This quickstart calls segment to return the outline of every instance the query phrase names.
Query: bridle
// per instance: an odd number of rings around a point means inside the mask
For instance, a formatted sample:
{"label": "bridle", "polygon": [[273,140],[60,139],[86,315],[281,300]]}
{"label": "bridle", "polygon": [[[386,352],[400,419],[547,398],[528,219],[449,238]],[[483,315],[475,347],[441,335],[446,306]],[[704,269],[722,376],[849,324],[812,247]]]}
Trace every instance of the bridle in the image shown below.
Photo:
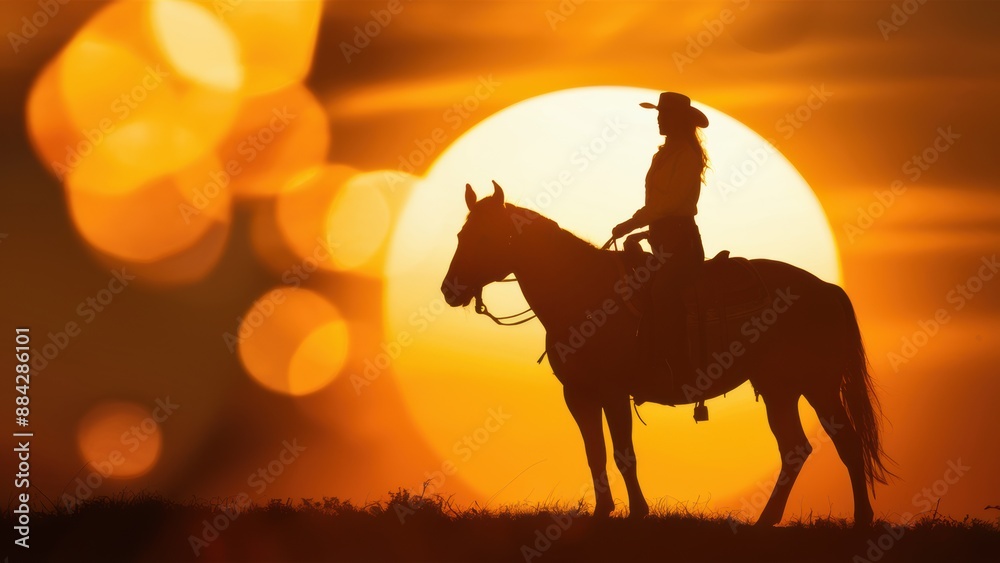
{"label": "bridle", "polygon": [[[483,300],[482,295],[483,288],[479,288],[474,295],[476,313],[486,316],[499,326],[516,326],[537,318],[537,314],[532,314],[531,316],[515,321],[510,320],[532,312],[531,306],[525,310],[515,314],[497,317],[490,312]],[[492,283],[503,283],[516,282],[517,278],[508,278]]]}

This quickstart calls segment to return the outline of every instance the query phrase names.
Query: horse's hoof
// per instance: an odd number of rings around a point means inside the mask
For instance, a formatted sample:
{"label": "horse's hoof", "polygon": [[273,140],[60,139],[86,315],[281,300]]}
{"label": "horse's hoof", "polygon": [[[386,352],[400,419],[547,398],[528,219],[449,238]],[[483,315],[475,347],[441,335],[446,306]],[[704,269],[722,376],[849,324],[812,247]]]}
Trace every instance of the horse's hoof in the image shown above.
{"label": "horse's hoof", "polygon": [[647,505],[643,505],[635,508],[630,507],[628,518],[631,519],[640,519],[644,518],[648,516],[650,511]]}
{"label": "horse's hoof", "polygon": [[614,509],[613,505],[610,507],[597,505],[594,510],[593,517],[597,519],[605,519],[609,518]]}
{"label": "horse's hoof", "polygon": [[873,516],[874,516],[872,512],[865,512],[867,513],[855,514],[854,523],[854,528],[867,528],[873,526]]}
{"label": "horse's hoof", "polygon": [[760,529],[767,528],[771,528],[775,526],[779,521],[779,520],[771,518],[767,518],[761,517],[757,521],[752,527]]}

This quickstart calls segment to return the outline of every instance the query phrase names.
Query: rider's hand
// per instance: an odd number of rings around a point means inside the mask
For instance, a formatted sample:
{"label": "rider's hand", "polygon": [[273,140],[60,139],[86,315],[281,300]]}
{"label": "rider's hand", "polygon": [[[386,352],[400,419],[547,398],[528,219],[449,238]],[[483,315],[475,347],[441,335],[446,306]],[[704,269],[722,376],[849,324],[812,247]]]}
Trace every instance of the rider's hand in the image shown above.
{"label": "rider's hand", "polygon": [[631,224],[631,219],[621,223],[614,227],[612,231],[612,236],[616,239],[623,237],[628,234],[636,228]]}

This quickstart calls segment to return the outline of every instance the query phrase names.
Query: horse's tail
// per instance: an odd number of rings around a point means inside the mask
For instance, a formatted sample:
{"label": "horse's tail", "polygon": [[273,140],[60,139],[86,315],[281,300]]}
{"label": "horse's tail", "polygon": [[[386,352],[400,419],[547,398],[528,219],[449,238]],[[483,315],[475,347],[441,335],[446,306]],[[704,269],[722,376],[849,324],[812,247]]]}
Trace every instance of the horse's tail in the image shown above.
{"label": "horse's tail", "polygon": [[865,350],[859,326],[853,306],[846,292],[838,287],[840,301],[848,320],[848,354],[846,368],[841,387],[841,400],[860,440],[866,481],[873,494],[876,483],[887,484],[887,478],[896,476],[884,465],[884,460],[891,462],[890,458],[884,452],[880,437],[883,418],[880,403],[876,394],[869,370],[870,366]]}

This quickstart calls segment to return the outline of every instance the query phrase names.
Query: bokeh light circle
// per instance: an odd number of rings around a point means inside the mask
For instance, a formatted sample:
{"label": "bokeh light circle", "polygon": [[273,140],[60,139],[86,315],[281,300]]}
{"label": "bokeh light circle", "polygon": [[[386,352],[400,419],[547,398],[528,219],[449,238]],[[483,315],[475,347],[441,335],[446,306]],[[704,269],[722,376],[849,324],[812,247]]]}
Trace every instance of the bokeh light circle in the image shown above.
{"label": "bokeh light circle", "polygon": [[323,2],[319,0],[276,1],[272,0],[242,0],[238,2],[213,0],[196,0],[209,10],[232,31],[239,46],[243,69],[243,92],[247,95],[254,96],[280,89],[303,80],[309,72],[322,15]]}
{"label": "bokeh light circle", "polygon": [[208,158],[175,174],[159,178],[146,183],[138,189],[122,194],[104,194],[81,190],[68,190],[70,213],[77,230],[86,241],[101,252],[129,261],[145,263],[157,261],[180,252],[196,244],[211,227],[220,224],[228,224],[230,199],[229,191],[212,178],[221,167],[216,158]]}
{"label": "bokeh light circle", "polygon": [[242,196],[272,196],[280,192],[297,173],[324,163],[330,142],[328,119],[322,107],[311,92],[303,85],[293,85],[278,91],[245,99],[240,107],[233,126],[219,145],[218,152],[231,177],[234,194]]}
{"label": "bokeh light circle", "polygon": [[150,10],[153,31],[158,44],[173,68],[187,78],[218,89],[230,91],[240,88],[243,80],[243,72],[240,64],[238,47],[235,37],[227,26],[206,9],[196,4],[182,0],[153,0]]}
{"label": "bokeh light circle", "polygon": [[302,288],[283,286],[265,292],[242,316],[237,335],[239,356],[246,371],[257,383],[274,392],[297,396],[312,393],[326,386],[338,375],[346,361],[349,350],[349,335],[346,323],[335,306],[318,293]]}
{"label": "bokeh light circle", "polygon": [[[380,170],[362,173],[350,167],[334,164],[305,171],[286,184],[275,205],[275,222],[287,246],[303,263],[313,264],[327,271],[347,271],[372,276],[380,276],[388,237],[394,213],[417,180],[414,176],[391,170]],[[255,234],[259,247],[263,248],[262,232]]]}
{"label": "bokeh light circle", "polygon": [[334,270],[335,266],[331,259],[332,254],[336,249],[334,243],[327,238],[327,230],[330,207],[339,192],[359,171],[346,165],[332,164],[304,171],[288,182],[277,198],[274,209],[277,226],[282,237],[289,249],[303,261],[326,270]]}
{"label": "bokeh light circle", "polygon": [[77,443],[80,456],[89,466],[91,470],[99,472],[101,476],[121,479],[138,477],[150,471],[156,464],[161,454],[162,438],[160,423],[149,409],[138,404],[126,402],[110,402],[98,405],[87,412],[78,424]]}
{"label": "bokeh light circle", "polygon": [[26,116],[30,138],[35,149],[47,169],[62,181],[69,167],[68,162],[73,151],[79,151],[81,142],[86,141],[79,129],[75,128],[64,104],[59,84],[61,60],[57,58],[44,67],[33,83],[27,102]]}
{"label": "bokeh light circle", "polygon": [[379,188],[383,177],[381,171],[355,175],[337,192],[328,210],[325,226],[326,237],[331,243],[333,268],[343,270],[355,269],[369,262],[383,245],[390,227],[390,211],[386,196]]}

